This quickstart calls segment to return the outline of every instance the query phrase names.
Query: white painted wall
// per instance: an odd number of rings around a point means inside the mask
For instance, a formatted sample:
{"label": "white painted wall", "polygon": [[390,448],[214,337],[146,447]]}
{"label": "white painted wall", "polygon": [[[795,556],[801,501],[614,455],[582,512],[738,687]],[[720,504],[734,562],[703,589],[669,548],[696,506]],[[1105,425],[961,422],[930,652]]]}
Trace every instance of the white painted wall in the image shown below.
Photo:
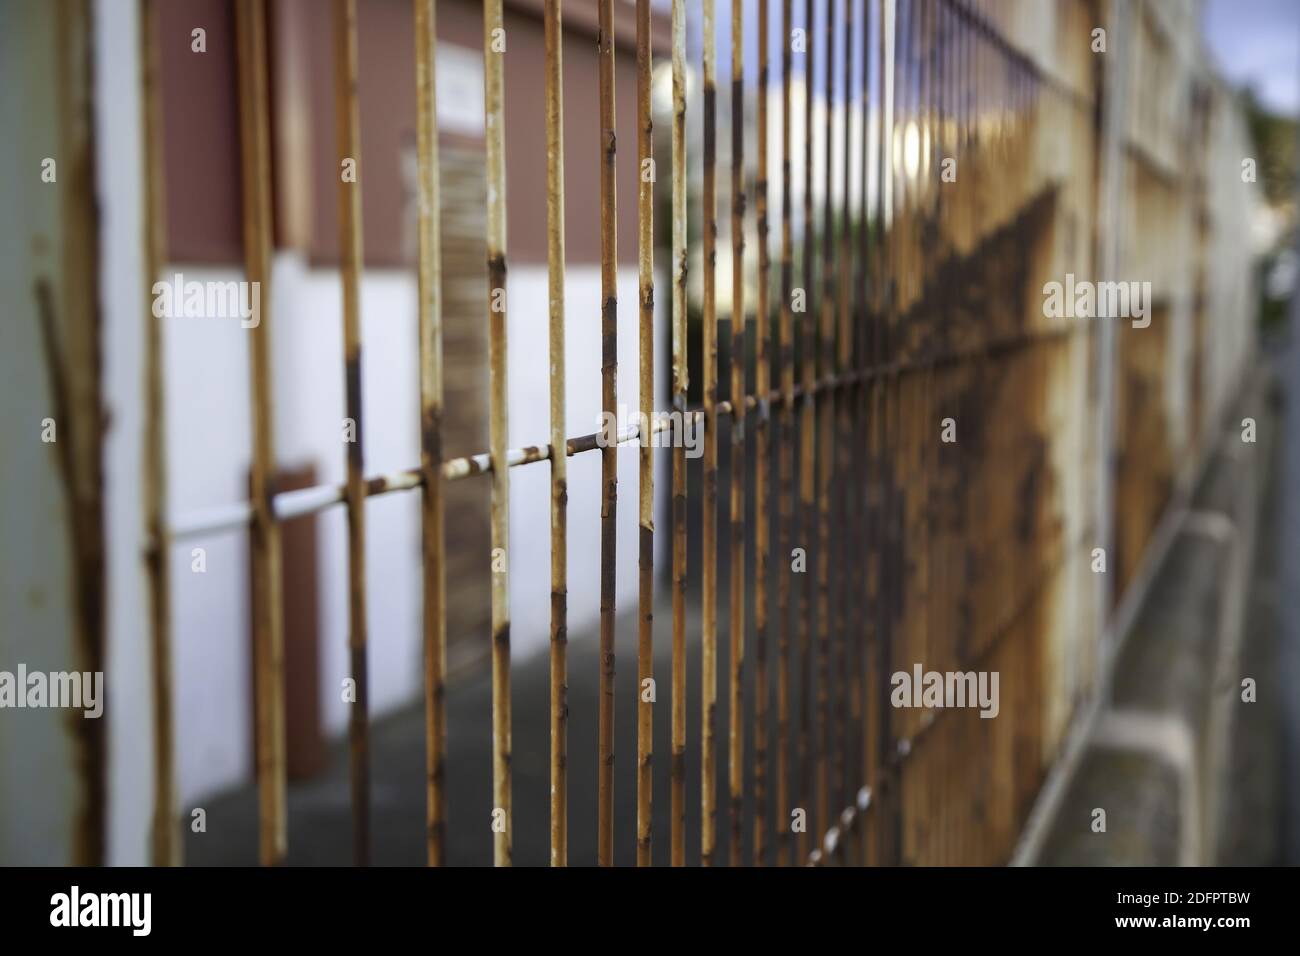
{"label": "white painted wall", "polygon": [[108,769],[108,863],[116,865],[146,865],[149,861],[149,832],[153,811],[153,739],[152,660],[144,563],[145,541],[142,487],[144,338],[150,305],[143,284],[142,110],[138,84],[139,40],[134,5],[124,0],[101,0],[93,6],[96,52],[94,86],[97,127],[97,179],[100,208],[101,260],[100,266],[104,401],[111,425],[104,440],[107,601],[106,692],[109,700]]}
{"label": "white painted wall", "polygon": [[[180,791],[183,803],[246,779],[251,765],[251,693],[248,656],[248,581],[246,535],[238,531],[178,545],[173,555]],[[244,500],[250,436],[247,390],[247,332],[233,319],[170,319],[166,327],[169,464],[173,514]],[[339,277],[336,271],[309,268],[297,255],[279,254],[274,264],[269,319],[273,327],[277,456],[286,465],[315,461],[322,483],[341,483],[345,476],[341,427],[344,411]],[[369,500],[367,552],[372,713],[380,714],[418,699],[421,694],[419,492],[400,492]],[[394,472],[418,465],[418,386],[415,277],[408,272],[368,270],[362,284],[364,449],[367,475]],[[511,602],[513,654],[518,659],[545,650],[549,639],[549,467],[538,463],[511,471]],[[510,445],[544,444],[549,434],[546,269],[538,266],[513,266],[508,280]],[[348,715],[339,691],[347,669],[347,557],[345,513],[338,505],[319,516],[322,720],[328,733],[342,732]],[[596,432],[600,406],[599,269],[575,266],[566,276],[568,435]],[[599,455],[592,453],[569,461],[570,631],[577,639],[598,620],[599,542]],[[619,603],[629,607],[637,598],[637,453],[632,445],[620,449]],[[620,271],[619,399],[634,409],[637,398],[636,270]],[[186,281],[238,281],[238,272],[177,266]],[[206,548],[206,574],[191,571],[191,548]],[[667,472],[660,469],[660,512],[667,501]],[[666,308],[660,307],[657,326],[661,356]],[[665,395],[664,370],[660,368],[655,387]]]}
{"label": "white painted wall", "polygon": [[[512,650],[518,654],[538,653],[549,641],[550,597],[549,465],[534,465],[513,470],[511,493],[511,577]],[[510,446],[544,444],[549,434],[549,383],[547,301],[547,276],[545,268],[513,268],[508,279],[510,371]],[[598,266],[569,268],[566,275],[566,433],[571,437],[598,431],[601,412],[600,275]],[[599,621],[600,495],[601,454],[591,451],[568,460],[569,634],[576,639]],[[618,605],[632,608],[637,600],[638,520],[638,446],[630,442],[619,447],[617,533]],[[618,277],[618,401],[633,414],[639,406],[636,268],[623,268]],[[655,409],[668,411],[669,370],[663,361],[668,331],[668,283],[662,275],[657,278]],[[666,449],[655,449],[656,527],[666,529],[670,494],[670,459]],[[656,535],[656,560],[666,553],[667,534]]]}

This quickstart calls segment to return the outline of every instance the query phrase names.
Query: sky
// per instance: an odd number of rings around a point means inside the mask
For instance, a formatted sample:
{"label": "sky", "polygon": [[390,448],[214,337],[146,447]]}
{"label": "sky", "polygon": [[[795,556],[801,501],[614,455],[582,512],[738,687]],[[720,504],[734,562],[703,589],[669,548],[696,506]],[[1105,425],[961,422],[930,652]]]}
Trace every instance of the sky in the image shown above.
{"label": "sky", "polygon": [[1300,118],[1300,0],[1204,0],[1202,31],[1219,71],[1235,85],[1251,85],[1263,103],[1274,111]]}
{"label": "sky", "polygon": [[[1203,0],[1202,31],[1207,46],[1220,72],[1235,85],[1249,84],[1254,87],[1262,102],[1276,111],[1300,118],[1300,0]],[[718,0],[716,16],[719,78],[729,76],[730,3]],[[746,4],[746,48],[752,51],[757,43],[754,7]],[[746,82],[753,82],[755,67],[752,55],[746,58]],[[779,39],[773,35],[772,62],[779,65]],[[794,4],[796,21],[802,21],[802,2]],[[824,0],[815,0],[819,23]],[[779,7],[774,7],[774,28],[779,19]],[[1183,3],[1189,0],[1157,0],[1163,3]],[[669,0],[662,0],[662,6],[669,7]]]}

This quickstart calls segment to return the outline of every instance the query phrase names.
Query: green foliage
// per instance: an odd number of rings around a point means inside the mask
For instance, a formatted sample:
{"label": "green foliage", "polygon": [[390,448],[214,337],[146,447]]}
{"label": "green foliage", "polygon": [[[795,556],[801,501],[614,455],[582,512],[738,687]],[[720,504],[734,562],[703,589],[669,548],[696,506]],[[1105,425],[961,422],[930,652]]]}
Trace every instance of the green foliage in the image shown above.
{"label": "green foliage", "polygon": [[1259,103],[1253,92],[1248,89],[1243,94],[1242,100],[1250,133],[1258,152],[1258,172],[1265,197],[1269,204],[1276,206],[1293,200],[1297,185],[1298,166],[1297,161],[1300,151],[1297,144],[1300,126],[1295,119],[1271,113]]}

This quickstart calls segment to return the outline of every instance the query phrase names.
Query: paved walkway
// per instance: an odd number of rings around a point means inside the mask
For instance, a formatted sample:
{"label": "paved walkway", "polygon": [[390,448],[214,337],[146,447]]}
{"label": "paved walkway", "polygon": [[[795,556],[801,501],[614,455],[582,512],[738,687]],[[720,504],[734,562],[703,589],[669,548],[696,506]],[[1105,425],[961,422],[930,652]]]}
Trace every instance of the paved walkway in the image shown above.
{"label": "paved walkway", "polygon": [[[1294,442],[1282,429],[1297,430],[1296,416],[1284,414],[1279,392],[1260,383],[1244,398],[1236,422],[1247,415],[1256,418],[1260,440],[1253,446],[1240,442],[1240,424],[1230,425],[1192,500],[1188,514],[1122,646],[1109,703],[1100,713],[1077,770],[1049,827],[1038,862],[1049,865],[1259,865],[1285,862],[1281,839],[1287,802],[1282,780],[1282,756],[1288,739],[1281,704],[1292,688],[1279,665],[1280,481],[1299,488],[1298,479],[1285,476],[1280,445]],[[1256,681],[1256,703],[1243,703],[1241,681],[1247,677]],[[1105,832],[1095,827],[1098,809],[1105,811]]]}

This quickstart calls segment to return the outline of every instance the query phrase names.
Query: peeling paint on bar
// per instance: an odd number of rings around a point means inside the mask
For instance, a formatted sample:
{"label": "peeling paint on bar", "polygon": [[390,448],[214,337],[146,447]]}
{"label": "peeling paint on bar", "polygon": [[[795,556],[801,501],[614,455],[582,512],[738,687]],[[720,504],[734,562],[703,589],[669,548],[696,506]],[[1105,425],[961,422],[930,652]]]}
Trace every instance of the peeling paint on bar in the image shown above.
{"label": "peeling paint on bar", "polygon": [[[370,848],[369,816],[370,794],[368,705],[369,699],[366,605],[365,505],[361,363],[360,288],[362,260],[361,209],[361,178],[348,181],[341,176],[338,183],[340,267],[345,367],[345,412],[354,429],[346,445],[346,482],[349,612],[349,675],[355,683],[355,697],[349,709],[350,775],[354,865],[363,866],[369,864]],[[361,168],[360,144],[359,79],[356,27],[356,0],[334,0],[333,11],[336,142],[341,160],[350,159]]]}
{"label": "peeling paint on bar", "polygon": [[[813,405],[817,433],[816,494],[817,512],[816,539],[816,694],[815,745],[816,753],[815,808],[816,833],[823,832],[831,823],[831,762],[834,758],[831,743],[831,677],[832,625],[830,613],[831,534],[830,507],[834,466],[833,395]],[[836,254],[833,188],[834,97],[834,66],[838,0],[827,0],[825,25],[826,50],[824,58],[825,140],[823,151],[824,203],[822,230],[822,288],[817,333],[818,375],[832,375],[834,368],[834,335]]]}
{"label": "peeling paint on bar", "polygon": [[565,254],[562,59],[562,16],[560,0],[546,0],[543,17],[546,64],[547,206],[550,392],[550,442],[546,457],[551,463],[551,543],[550,774],[550,861],[552,866],[568,866],[568,756],[567,737],[568,715],[567,622],[567,455],[551,455],[549,451],[565,442],[565,317],[564,272]]}
{"label": "peeling paint on bar", "polygon": [[778,650],[776,749],[776,845],[778,866],[790,866],[792,835],[789,823],[791,808],[790,783],[791,772],[790,745],[790,639],[791,545],[793,534],[793,441],[795,377],[792,308],[793,270],[791,145],[792,135],[792,50],[791,45],[793,0],[782,0],[782,41],[781,254],[781,300],[779,320],[779,440],[778,567]]}
{"label": "peeling paint on bar", "polygon": [[[808,34],[804,76],[805,99],[804,116],[803,251],[801,268],[806,307],[799,322],[799,337],[804,390],[800,411],[799,501],[797,546],[807,554],[810,544],[808,533],[813,528],[814,490],[815,409],[811,387],[816,378],[815,351],[810,325],[815,314],[815,220],[813,184],[814,174],[813,120],[815,101],[815,58],[817,47],[813,37],[812,23],[815,6],[812,0],[803,0],[804,22]],[[797,744],[798,778],[797,803],[810,817],[799,837],[795,860],[806,860],[812,848],[811,835],[818,824],[813,816],[813,763],[815,758],[810,708],[812,695],[811,646],[813,574],[804,574],[797,611],[800,672],[800,711]]]}
{"label": "peeling paint on bar", "polygon": [[732,0],[731,39],[731,237],[732,242],[731,363],[730,395],[733,406],[730,461],[730,560],[728,772],[729,859],[731,866],[741,866],[744,800],[744,704],[745,612],[745,491],[747,466],[744,442],[746,378],[745,248],[744,137],[744,43],[743,0]]}
{"label": "peeling paint on bar", "polygon": [[[507,460],[507,355],[505,298],[506,282],[506,174],[504,94],[504,50],[497,47],[504,32],[503,0],[485,0],[483,28],[487,196],[487,259],[489,350],[490,457],[494,464]],[[493,829],[494,862],[498,866],[512,866],[511,705],[510,677],[509,550],[509,467],[493,467],[491,506],[491,559],[499,555],[503,565],[493,568],[491,580],[491,633],[493,776]]]}
{"label": "peeling paint on bar", "polygon": [[[644,420],[652,420],[654,396],[654,317],[653,232],[654,178],[645,176],[646,163],[653,163],[651,13],[649,0],[636,0],[637,81],[638,184],[639,362],[639,405]],[[652,863],[651,835],[653,727],[654,700],[647,699],[645,689],[653,679],[654,545],[652,448],[649,442],[641,442],[639,454],[639,575],[637,785],[637,865],[648,866]]]}
{"label": "peeling paint on bar", "polygon": [[[672,408],[685,425],[689,371],[687,348],[687,278],[688,272],[686,150],[686,73],[685,0],[672,0],[672,76],[673,98],[672,140],[672,243],[673,267],[672,318]],[[686,766],[686,631],[687,543],[687,474],[684,441],[676,441],[672,456],[672,515],[673,531],[672,560],[672,613],[673,623],[672,668],[671,860],[672,866],[685,866]]]}
{"label": "peeling paint on bar", "polygon": [[716,848],[716,782],[717,604],[717,456],[718,348],[716,302],[716,37],[714,0],[703,0],[703,211],[703,402],[705,425],[702,549],[701,782],[701,866],[711,866]]}
{"label": "peeling paint on bar", "polygon": [[[286,784],[287,780],[280,535],[272,507],[275,490],[275,466],[271,372],[270,294],[260,324],[249,332],[250,380],[253,446],[249,508],[252,560],[256,718],[256,763],[259,794],[260,858],[264,866],[283,863],[287,850]],[[266,6],[261,0],[239,0],[236,11],[239,88],[240,141],[246,278],[269,293],[272,221]]]}
{"label": "peeling paint on bar", "polygon": [[[418,332],[420,371],[420,417],[421,471],[404,473],[403,479],[415,478],[421,488],[422,624],[426,750],[426,862],[431,866],[445,866],[447,835],[446,754],[446,564],[442,460],[442,422],[444,397],[440,211],[435,53],[437,44],[434,0],[413,0],[417,105],[417,155],[419,195]],[[394,490],[397,480],[379,479],[384,490]]]}
{"label": "peeling paint on bar", "polygon": [[[754,793],[753,864],[766,866],[768,827],[768,720],[769,698],[768,654],[768,599],[767,586],[770,543],[771,484],[770,479],[770,417],[768,407],[762,406],[755,429],[755,615]],[[770,262],[768,207],[768,152],[769,36],[769,2],[760,2],[758,6],[757,141],[757,164],[755,188],[755,210],[757,241],[756,340],[756,394],[764,397],[771,391],[771,368],[769,350],[769,306]]]}
{"label": "peeling paint on bar", "polygon": [[[168,499],[166,448],[165,372],[163,360],[162,324],[149,311],[145,320],[146,379],[143,472],[145,512],[145,561],[149,585],[149,616],[154,716],[154,809],[151,831],[151,861],[156,866],[174,866],[182,863],[182,841],[178,805],[172,665],[170,538],[165,522]],[[144,191],[144,234],[145,288],[151,290],[166,256],[165,191],[157,13],[156,0],[143,0],[138,11],[142,72]]]}
{"label": "peeling paint on bar", "polygon": [[[617,410],[617,249],[616,165],[617,151],[614,88],[615,62],[612,0],[597,0],[599,24],[598,59],[600,148],[601,324],[602,411],[607,417]],[[598,861],[601,866],[613,865],[614,769],[614,695],[616,607],[617,447],[607,446],[601,449],[600,654],[598,723]]]}

